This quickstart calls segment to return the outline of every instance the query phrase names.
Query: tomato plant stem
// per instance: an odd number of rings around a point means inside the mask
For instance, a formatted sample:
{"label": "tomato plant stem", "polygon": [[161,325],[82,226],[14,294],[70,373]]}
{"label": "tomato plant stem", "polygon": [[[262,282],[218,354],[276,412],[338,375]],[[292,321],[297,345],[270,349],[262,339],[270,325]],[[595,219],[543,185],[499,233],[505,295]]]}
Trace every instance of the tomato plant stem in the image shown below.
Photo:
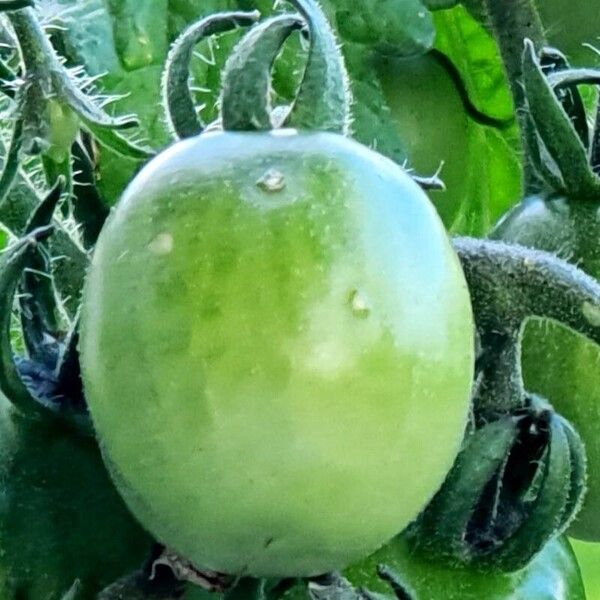
{"label": "tomato plant stem", "polygon": [[523,141],[524,161],[524,185],[527,190],[531,187],[531,182],[537,179],[532,166],[532,162],[528,155],[527,130],[531,125],[527,117],[525,96],[522,84],[522,59],[525,39],[530,39],[538,49],[545,45],[546,41],[541,20],[533,0],[485,0],[486,8],[492,28],[498,44],[510,85],[521,130],[521,136]]}

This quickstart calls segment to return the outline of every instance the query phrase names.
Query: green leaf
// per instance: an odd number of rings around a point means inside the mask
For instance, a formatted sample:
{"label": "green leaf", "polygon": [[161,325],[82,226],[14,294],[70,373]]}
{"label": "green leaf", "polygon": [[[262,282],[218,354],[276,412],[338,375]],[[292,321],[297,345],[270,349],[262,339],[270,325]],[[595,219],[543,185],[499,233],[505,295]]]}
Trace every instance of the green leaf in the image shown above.
{"label": "green leaf", "polygon": [[[521,192],[521,164],[513,143],[509,136],[493,128],[470,123],[468,127],[468,143],[466,151],[469,157],[468,170],[465,174],[462,202],[454,219],[450,226],[450,231],[454,234],[477,236],[484,236],[503,213],[519,199]],[[510,132],[516,137],[516,127]]]}
{"label": "green leaf", "polygon": [[115,47],[122,66],[127,72],[151,65],[161,64],[168,50],[168,0],[153,0],[149,1],[131,0],[105,0],[112,22]]}
{"label": "green leaf", "polygon": [[410,56],[422,54],[431,48],[435,37],[435,30],[431,15],[420,0],[364,0],[360,3],[353,0],[331,0],[336,12],[336,22],[339,33],[344,40],[366,44],[377,50],[388,54]]}
{"label": "green leaf", "polygon": [[450,58],[460,73],[470,99],[474,106],[481,112],[495,119],[509,123],[514,120],[514,108],[511,94],[496,44],[489,32],[466,11],[465,7],[459,5],[450,10],[440,11],[433,14],[437,33],[434,47]]}

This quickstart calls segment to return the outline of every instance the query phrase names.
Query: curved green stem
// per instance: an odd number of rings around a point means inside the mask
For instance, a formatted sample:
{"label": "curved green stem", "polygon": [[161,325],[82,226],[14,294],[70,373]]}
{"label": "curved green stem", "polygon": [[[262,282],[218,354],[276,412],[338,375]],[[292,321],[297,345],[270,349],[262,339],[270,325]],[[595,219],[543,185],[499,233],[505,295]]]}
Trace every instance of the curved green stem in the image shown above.
{"label": "curved green stem", "polygon": [[484,351],[477,364],[479,384],[473,399],[474,409],[478,420],[485,420],[493,416],[506,413],[516,408],[521,408],[526,401],[526,393],[524,387],[521,369],[520,333],[516,330],[510,334],[498,334],[494,331],[480,332],[481,344]]}
{"label": "curved green stem", "polygon": [[222,80],[221,114],[223,130],[256,131],[273,129],[272,110],[270,99],[271,85],[271,71],[273,64],[285,41],[293,31],[303,27],[303,21],[299,16],[286,14],[274,17],[254,26],[238,43],[226,64]]}
{"label": "curved green stem", "polygon": [[526,191],[536,185],[537,177],[529,159],[526,138],[527,129],[531,125],[526,118],[526,105],[522,83],[522,56],[524,40],[528,39],[532,40],[536,47],[543,47],[546,42],[543,27],[534,0],[483,0],[488,18],[498,44],[508,78],[519,120],[523,142],[524,160],[524,183]]}
{"label": "curved green stem", "polygon": [[88,249],[94,246],[109,213],[109,209],[104,203],[95,184],[95,169],[94,162],[86,146],[85,139],[82,135],[73,146],[72,152],[74,161],[73,165],[75,170],[73,196],[71,197],[74,217],[81,226],[83,245]]}
{"label": "curved green stem", "polygon": [[[25,67],[25,76],[38,85],[47,86],[45,93],[45,101],[52,94],[56,95],[58,101],[68,105],[88,125],[103,128],[126,128],[136,126],[138,122],[135,116],[129,115],[118,117],[111,117],[106,112],[78,87],[58,57],[49,39],[40,25],[33,9],[27,8],[19,11],[9,13],[9,17],[15,32],[19,45],[22,62]],[[38,106],[37,111],[44,113],[43,106]]]}
{"label": "curved green stem", "polygon": [[163,106],[166,116],[167,122],[175,137],[180,138],[190,137],[201,133],[205,125],[199,120],[189,87],[190,69],[190,63],[195,45],[205,38],[256,22],[260,15],[257,10],[253,12],[240,12],[222,13],[209,16],[194,24],[181,34],[172,47],[168,56],[161,86],[163,97]]}
{"label": "curved green stem", "polygon": [[585,84],[596,85],[600,84],[600,69],[584,68],[577,68],[573,69],[567,69],[553,72],[547,75],[547,79],[550,86],[556,89],[577,85],[581,85]]}
{"label": "curved green stem", "polygon": [[488,332],[510,335],[519,330],[523,322],[531,316],[555,320],[600,344],[600,284],[581,270],[549,253],[503,242],[470,238],[454,238],[453,243],[462,264],[470,290],[478,330],[483,333]]}
{"label": "curved green stem", "polygon": [[[33,360],[47,364],[52,360],[52,351],[48,347],[48,335],[55,339],[59,336],[59,328],[56,310],[56,299],[48,262],[39,251],[29,261],[29,269],[24,272],[21,285],[19,303],[21,311],[21,325],[25,344],[29,357]],[[63,192],[64,182],[62,176],[33,213],[28,222],[24,234],[29,235],[40,228],[50,225],[56,208]]]}
{"label": "curved green stem", "polygon": [[347,134],[350,123],[350,93],[348,79],[343,59],[337,41],[324,13],[314,0],[289,0],[305,19],[308,25],[310,37],[310,48],[303,78],[293,105],[284,125],[303,130],[319,130]]}

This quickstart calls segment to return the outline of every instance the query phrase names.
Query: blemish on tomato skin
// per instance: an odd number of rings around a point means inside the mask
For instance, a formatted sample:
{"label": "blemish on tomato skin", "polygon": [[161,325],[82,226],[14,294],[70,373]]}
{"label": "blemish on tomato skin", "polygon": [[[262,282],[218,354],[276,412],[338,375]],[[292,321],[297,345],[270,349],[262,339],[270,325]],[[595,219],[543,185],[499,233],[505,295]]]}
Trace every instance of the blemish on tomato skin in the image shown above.
{"label": "blemish on tomato skin", "polygon": [[595,327],[600,327],[600,308],[588,302],[584,302],[582,308],[583,315],[590,324]]}
{"label": "blemish on tomato skin", "polygon": [[364,318],[368,317],[371,311],[371,308],[366,298],[359,290],[355,289],[350,292],[349,297],[349,304],[354,315],[360,318]]}
{"label": "blemish on tomato skin", "polygon": [[263,190],[269,192],[275,192],[280,191],[284,188],[286,184],[284,176],[281,172],[276,169],[270,169],[265,172],[265,174],[257,180],[256,185]]}
{"label": "blemish on tomato skin", "polygon": [[174,242],[173,237],[170,233],[164,232],[158,234],[148,245],[149,250],[154,254],[160,256],[169,255],[172,251],[174,246]]}

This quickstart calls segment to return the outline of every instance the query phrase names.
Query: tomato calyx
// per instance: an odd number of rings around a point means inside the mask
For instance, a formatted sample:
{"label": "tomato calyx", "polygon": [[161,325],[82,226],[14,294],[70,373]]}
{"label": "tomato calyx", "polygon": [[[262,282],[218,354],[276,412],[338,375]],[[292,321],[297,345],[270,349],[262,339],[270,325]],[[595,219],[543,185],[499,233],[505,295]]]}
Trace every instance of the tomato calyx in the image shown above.
{"label": "tomato calyx", "polygon": [[51,163],[69,164],[68,156],[79,125],[91,132],[104,144],[121,154],[139,158],[146,158],[152,155],[151,151],[118,134],[116,130],[126,129],[138,126],[137,118],[132,115],[112,117],[103,108],[112,98],[93,95],[94,79],[82,76],[80,71],[67,69],[55,51],[38,20],[35,10],[23,2],[15,2],[8,15],[18,47],[21,72],[19,78],[7,66],[5,70],[11,81],[7,89],[14,100],[14,123],[8,155],[0,180],[0,202],[5,198],[15,178],[23,154],[43,155]]}
{"label": "tomato calyx", "polygon": [[514,571],[525,566],[547,541],[567,528],[581,507],[586,485],[586,457],[581,439],[568,421],[558,414],[546,400],[526,391],[522,379],[520,360],[521,335],[526,320],[533,317],[553,319],[596,341],[600,339],[599,323],[593,316],[600,305],[600,285],[581,271],[548,253],[497,242],[457,238],[454,242],[470,288],[480,348],[476,366],[476,379],[473,396],[473,419],[459,455],[443,486],[410,530],[416,544],[453,560],[459,560],[479,568]]}
{"label": "tomato calyx", "polygon": [[190,62],[195,45],[205,38],[256,22],[260,15],[257,10],[252,12],[240,12],[218,13],[207,17],[193,24],[178,37],[171,49],[166,63],[162,81],[163,107],[168,125],[174,138],[179,139],[197,135],[203,131],[206,125],[199,120],[189,86],[190,72]]}
{"label": "tomato calyx", "polygon": [[285,107],[280,115],[275,114],[270,102],[271,78],[272,66],[284,43],[293,31],[301,29],[305,23],[299,15],[285,14],[270,18],[254,27],[240,42],[227,62],[223,76],[223,85],[221,105],[223,129],[232,131],[267,130],[283,126],[289,115],[290,107]]}
{"label": "tomato calyx", "polygon": [[590,137],[582,102],[576,87],[580,83],[600,83],[600,73],[589,69],[569,70],[565,58],[555,51],[545,51],[545,67],[537,56],[532,41],[526,40],[523,56],[523,81],[533,132],[527,139],[528,153],[543,184],[554,190],[582,200],[597,199],[600,193],[600,179],[590,164]]}
{"label": "tomato calyx", "polygon": [[[56,297],[50,273],[49,258],[45,244],[56,231],[51,219],[62,193],[63,181],[59,180],[57,184],[32,214],[22,238],[7,249],[0,264],[0,301],[2,305],[2,333],[0,339],[0,390],[24,416],[31,418],[55,417],[72,425],[81,432],[90,434],[91,428],[80,382],[78,357],[76,349],[78,341],[78,319],[74,320],[67,332],[63,332],[57,318]],[[27,353],[27,358],[13,354],[11,332],[12,307],[17,289],[19,294],[22,339]]]}

